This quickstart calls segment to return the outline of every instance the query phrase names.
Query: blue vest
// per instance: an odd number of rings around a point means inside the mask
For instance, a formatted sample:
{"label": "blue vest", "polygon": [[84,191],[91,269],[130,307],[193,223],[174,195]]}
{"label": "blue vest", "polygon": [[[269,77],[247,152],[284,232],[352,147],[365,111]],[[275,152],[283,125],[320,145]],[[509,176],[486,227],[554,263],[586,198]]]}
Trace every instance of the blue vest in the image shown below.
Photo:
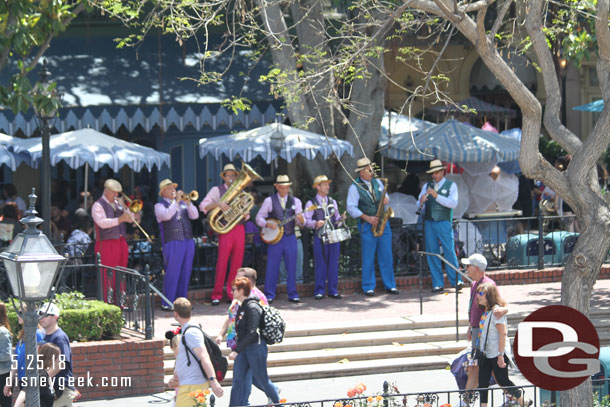
{"label": "blue vest", "polygon": [[[178,205],[178,209],[172,218],[166,221],[160,222],[160,231],[162,242],[165,243],[172,241],[183,240],[189,240],[193,238],[191,223],[185,203],[181,202]],[[171,204],[164,199],[160,199],[160,203],[167,209]]]}
{"label": "blue vest", "polygon": [[371,216],[375,216],[378,209],[378,205],[382,195],[383,190],[380,190],[381,185],[375,177],[371,181],[375,198],[373,201],[367,185],[359,176],[354,183],[356,187],[359,194],[358,208],[365,214]]}
{"label": "blue vest", "polygon": [[[270,215],[272,217],[282,221],[284,220],[284,208],[283,210],[279,199],[277,193],[271,196],[272,205],[272,209]],[[295,214],[295,210],[293,208],[295,202],[292,195],[287,195],[286,204],[286,218],[290,217]],[[293,220],[284,225],[284,235],[290,235],[294,234],[295,224],[295,220]]]}
{"label": "blue vest", "polygon": [[[126,237],[126,224],[123,222],[116,226],[109,228],[103,229],[96,225],[98,240],[106,240],[119,239],[121,236]],[[102,197],[96,201],[101,204],[107,218],[116,218],[120,217],[124,213],[120,210],[114,208]]]}
{"label": "blue vest", "polygon": [[[425,204],[425,208],[424,219],[437,221],[446,220],[451,221],[453,209],[440,205],[433,196],[429,196]],[[450,192],[451,187],[453,184],[453,182],[446,179],[437,192],[437,194],[441,196],[448,197]],[[429,181],[427,188],[434,188],[434,183]]]}

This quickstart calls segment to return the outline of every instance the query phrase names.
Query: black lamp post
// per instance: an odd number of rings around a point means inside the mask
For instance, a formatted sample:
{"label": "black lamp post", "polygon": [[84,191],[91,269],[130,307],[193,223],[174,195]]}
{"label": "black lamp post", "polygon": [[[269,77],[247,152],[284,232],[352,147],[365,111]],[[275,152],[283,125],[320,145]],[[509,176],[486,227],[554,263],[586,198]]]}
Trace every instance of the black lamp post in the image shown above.
{"label": "black lamp post", "polygon": [[[41,188],[41,196],[42,218],[50,220],[51,192],[51,176],[50,153],[50,133],[52,121],[57,115],[58,100],[62,97],[56,90],[54,86],[50,86],[49,81],[50,72],[47,68],[46,60],[43,60],[43,64],[40,73],[40,80],[35,89],[35,97],[39,100],[34,104],[36,115],[41,132],[42,150],[42,161],[40,166]],[[49,220],[43,226],[43,231],[49,237],[51,237],[51,224]]]}
{"label": "black lamp post", "polygon": [[567,126],[566,92],[567,63],[567,59],[565,57],[561,56],[559,60],[559,66],[561,81],[562,86],[561,91],[562,102],[561,107],[561,119],[563,126]]}
{"label": "black lamp post", "polygon": [[36,196],[34,187],[29,198],[30,207],[25,213],[26,217],[20,220],[26,227],[25,231],[16,236],[6,250],[0,253],[0,258],[4,264],[13,296],[19,300],[23,306],[16,310],[24,321],[24,330],[26,350],[26,362],[32,362],[26,364],[26,377],[28,385],[26,389],[26,407],[40,407],[38,383],[36,331],[40,317],[37,312],[43,302],[54,295],[55,287],[59,279],[60,269],[67,259],[59,255],[46,235],[36,228],[45,221],[39,218],[35,209]]}

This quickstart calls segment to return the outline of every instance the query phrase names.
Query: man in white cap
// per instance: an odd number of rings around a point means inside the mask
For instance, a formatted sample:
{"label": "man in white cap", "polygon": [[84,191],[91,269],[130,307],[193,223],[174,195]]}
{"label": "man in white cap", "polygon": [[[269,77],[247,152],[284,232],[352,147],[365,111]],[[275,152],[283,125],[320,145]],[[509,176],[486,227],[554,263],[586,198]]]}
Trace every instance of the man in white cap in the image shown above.
{"label": "man in white cap", "polygon": [[340,250],[340,242],[325,244],[322,239],[320,233],[324,233],[325,225],[332,223],[333,228],[337,228],[342,219],[336,201],[329,196],[330,183],[333,182],[325,175],[320,175],[314,178],[313,186],[317,191],[315,198],[307,202],[306,208],[311,208],[314,204],[317,208],[314,210],[305,212],[305,226],[312,228],[314,232],[313,244],[314,256],[315,277],[314,298],[320,301],[327,292],[329,297],[335,299],[339,299],[342,297],[338,292],[338,269]]}
{"label": "man in white cap", "polygon": [[73,400],[78,393],[73,386],[73,379],[72,356],[69,337],[58,325],[58,319],[60,314],[60,310],[56,304],[51,303],[43,304],[39,312],[41,316],[39,323],[46,333],[44,340],[57,346],[64,357],[63,369],[60,370],[54,378],[55,380],[53,385],[56,397],[53,403],[53,407],[69,407],[73,406]]}
{"label": "man in white cap", "polygon": [[373,235],[373,229],[377,227],[379,222],[377,212],[381,199],[386,206],[389,202],[389,197],[387,193],[383,196],[384,186],[382,182],[375,178],[372,164],[368,158],[362,158],[357,161],[356,171],[359,175],[355,181],[348,189],[347,204],[347,212],[354,218],[358,218],[358,227],[360,234],[362,266],[362,287],[365,295],[370,296],[374,295],[376,284],[374,262],[376,253],[380,272],[385,289],[387,293],[395,295],[399,293],[395,285],[392,249],[392,235],[388,220],[381,236],[377,237]]}
{"label": "man in white cap", "polygon": [[[454,238],[452,226],[453,210],[458,205],[458,189],[456,184],[449,180],[445,179],[445,167],[441,161],[436,159],[430,162],[430,169],[426,172],[432,176],[432,180],[422,187],[417,204],[418,208],[424,207],[424,228],[425,246],[427,252],[440,254],[439,242],[443,249],[443,257],[457,269],[459,265],[455,251]],[[435,256],[426,256],[432,279],[432,293],[442,292],[445,286],[443,273],[440,259]],[[446,267],[447,274],[451,285],[459,291],[463,285],[460,277],[452,267]]]}
{"label": "man in white cap", "polygon": [[[473,349],[478,346],[479,330],[479,324],[481,317],[485,311],[485,308],[479,304],[476,297],[477,293],[477,289],[480,284],[487,282],[491,283],[495,285],[495,283],[492,279],[485,275],[485,271],[487,266],[487,260],[483,255],[476,253],[467,258],[462,258],[461,261],[466,267],[468,273],[468,277],[472,278],[469,307],[469,327],[467,332],[468,340],[472,342]],[[468,366],[467,372],[468,376],[467,389],[471,389],[478,388],[478,366]],[[509,310],[505,307],[495,307],[494,314],[498,319],[505,315]]]}
{"label": "man in white cap", "polygon": [[195,252],[191,221],[197,219],[199,215],[196,206],[188,199],[188,203],[183,200],[184,194],[182,190],[176,191],[177,184],[168,179],[164,179],[159,185],[159,194],[161,198],[154,208],[156,218],[160,226],[160,235],[163,247],[164,265],[165,272],[163,290],[164,294],[170,302],[168,303],[163,302],[161,306],[162,310],[170,310],[175,299],[179,297],[187,297],[188,288],[192,269]]}
{"label": "man in white cap", "polygon": [[[101,254],[101,264],[111,267],[121,266],[126,268],[128,261],[128,252],[126,223],[132,223],[134,218],[127,211],[123,212],[124,205],[119,203],[119,196],[122,191],[121,183],[113,179],[106,179],[103,194],[92,206],[92,217],[94,221],[96,238],[95,247],[95,253]],[[103,300],[109,303],[118,304],[119,297],[115,288],[115,274],[114,270],[101,269],[102,289]]]}
{"label": "man in white cap", "polygon": [[[223,288],[226,279],[226,291],[229,299],[233,299],[231,288],[236,275],[237,271],[242,265],[245,247],[245,229],[244,224],[240,222],[232,229],[228,233],[218,234],[218,257],[216,267],[214,288],[211,297],[213,306],[219,305],[223,297]],[[233,164],[226,164],[220,174],[224,184],[212,187],[206,196],[199,205],[199,209],[205,214],[216,208],[226,211],[230,209],[229,205],[220,199],[238,177],[238,172]],[[229,271],[227,279],[227,267]],[[249,218],[247,214],[245,220]]]}
{"label": "man in white cap", "polygon": [[289,302],[299,303],[300,301],[296,286],[297,241],[295,234],[295,219],[301,227],[305,222],[302,212],[302,204],[300,200],[289,193],[291,183],[287,175],[279,175],[276,179],[275,187],[277,192],[264,200],[256,216],[256,224],[262,228],[267,227],[273,229],[278,227],[277,223],[267,219],[271,217],[282,222],[290,220],[283,225],[284,231],[282,237],[277,243],[269,245],[267,251],[267,262],[264,293],[271,304],[275,298],[279,271],[280,261],[283,257],[287,272],[287,291]]}

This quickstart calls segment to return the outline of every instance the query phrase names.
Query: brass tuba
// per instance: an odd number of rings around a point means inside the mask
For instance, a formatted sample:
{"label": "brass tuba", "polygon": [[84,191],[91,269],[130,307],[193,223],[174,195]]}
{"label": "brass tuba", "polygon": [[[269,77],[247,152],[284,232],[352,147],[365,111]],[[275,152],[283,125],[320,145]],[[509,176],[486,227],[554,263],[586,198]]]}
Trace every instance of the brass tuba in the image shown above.
{"label": "brass tuba", "polygon": [[390,206],[386,211],[385,208],[384,201],[387,190],[388,182],[388,178],[378,178],[384,185],[384,189],[381,196],[377,211],[376,216],[379,220],[377,226],[372,230],[372,234],[376,237],[380,237],[383,233],[387,222],[389,217],[394,217],[394,211]]}
{"label": "brass tuba", "polygon": [[209,214],[209,226],[216,232],[220,234],[225,234],[231,231],[243,218],[250,210],[255,203],[252,195],[243,191],[250,183],[256,180],[263,180],[263,178],[258,174],[246,163],[242,163],[242,168],[238,177],[220,199],[222,201],[229,205],[230,209],[224,212],[218,207],[213,209]]}

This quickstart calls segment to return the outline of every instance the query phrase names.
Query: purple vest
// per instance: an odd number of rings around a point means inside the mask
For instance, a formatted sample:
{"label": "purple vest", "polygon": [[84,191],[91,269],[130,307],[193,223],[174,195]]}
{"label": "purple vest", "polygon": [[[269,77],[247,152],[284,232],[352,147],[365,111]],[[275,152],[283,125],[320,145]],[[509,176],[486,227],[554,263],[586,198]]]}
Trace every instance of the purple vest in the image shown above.
{"label": "purple vest", "polygon": [[[121,236],[126,237],[126,227],[125,223],[120,223],[119,225],[114,227],[103,229],[96,225],[97,235],[99,240],[104,240],[119,239]],[[120,210],[114,208],[102,197],[96,201],[101,205],[104,210],[105,214],[107,218],[116,218],[120,217],[124,213]]]}
{"label": "purple vest", "polygon": [[228,189],[228,188],[225,183],[222,184],[218,186],[218,187],[220,194],[220,199],[225,194]]}
{"label": "purple vest", "polygon": [[[317,195],[312,201],[318,205],[318,209],[315,210],[312,218],[314,221],[323,220],[325,219],[325,214],[321,202],[317,201]],[[330,196],[327,196],[327,201],[328,205],[332,205],[332,207],[328,208],[328,212],[332,223],[334,227],[337,227],[337,222],[334,220],[335,216],[334,215],[337,210]]]}
{"label": "purple vest", "polygon": [[[160,223],[160,231],[162,242],[165,243],[172,241],[183,240],[189,240],[193,238],[191,222],[188,216],[188,212],[185,204],[179,202],[178,210],[171,219]],[[160,199],[160,203],[167,209],[171,204],[164,199]],[[177,218],[179,214],[181,218]]]}
{"label": "purple vest", "polygon": [[[273,194],[271,197],[272,205],[272,209],[269,216],[278,220],[283,221],[284,219],[284,212],[277,194]],[[286,218],[290,217],[295,214],[295,210],[291,208],[294,206],[294,199],[291,195],[287,195],[286,206]],[[284,225],[284,235],[290,235],[294,234],[295,220],[293,220]]]}

